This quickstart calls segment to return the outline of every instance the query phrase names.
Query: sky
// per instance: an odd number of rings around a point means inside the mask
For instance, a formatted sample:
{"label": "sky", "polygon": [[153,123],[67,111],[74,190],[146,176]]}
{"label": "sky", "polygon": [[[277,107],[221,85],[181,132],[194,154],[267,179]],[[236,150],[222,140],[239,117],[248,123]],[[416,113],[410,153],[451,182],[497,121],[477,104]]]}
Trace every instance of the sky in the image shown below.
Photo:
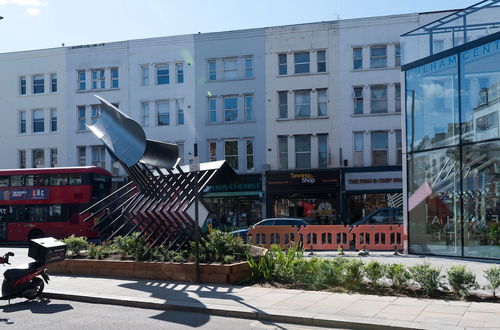
{"label": "sky", "polygon": [[11,0],[0,0],[0,16],[5,17],[0,22],[0,52],[7,52],[68,46],[164,36],[223,31],[343,19],[465,8],[479,2],[478,0],[312,0],[183,0]]}

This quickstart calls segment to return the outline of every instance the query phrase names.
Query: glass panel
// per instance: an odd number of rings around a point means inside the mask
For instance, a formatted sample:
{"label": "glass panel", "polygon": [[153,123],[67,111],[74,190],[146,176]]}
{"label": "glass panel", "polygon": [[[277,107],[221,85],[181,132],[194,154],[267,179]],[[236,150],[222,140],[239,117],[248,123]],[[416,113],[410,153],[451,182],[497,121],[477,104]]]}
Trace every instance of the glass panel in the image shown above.
{"label": "glass panel", "polygon": [[166,101],[164,102],[158,102],[157,105],[157,122],[158,126],[167,125],[171,124],[170,123],[169,103],[170,102]]}
{"label": "glass panel", "polygon": [[371,86],[370,91],[371,89],[371,113],[384,113],[388,112],[387,99],[387,86]]}
{"label": "glass panel", "polygon": [[287,169],[288,167],[288,137],[286,136],[280,136],[278,137],[279,159],[279,169]]}
{"label": "glass panel", "polygon": [[327,114],[327,98],[326,89],[319,89],[317,90],[317,94],[318,100],[317,98],[318,108],[318,116],[326,116]]}
{"label": "glass panel", "polygon": [[224,147],[225,157],[225,158],[228,163],[234,170],[238,170],[238,141],[225,141]]}
{"label": "glass panel", "polygon": [[286,75],[287,73],[287,54],[280,54],[278,55],[279,69],[279,75]]}
{"label": "glass panel", "polygon": [[296,164],[296,168],[311,168],[311,135],[299,135],[295,137],[295,144]]}
{"label": "glass panel", "polygon": [[295,73],[309,73],[310,71],[309,64],[310,60],[310,56],[309,52],[303,52],[301,53],[296,53],[294,54],[295,68]]}
{"label": "glass panel", "polygon": [[317,135],[318,139],[318,168],[327,168],[328,160],[328,148],[327,143],[328,135],[326,134],[319,134]]}
{"label": "glass panel", "polygon": [[279,97],[279,118],[287,118],[288,116],[288,102],[287,97],[288,92],[284,91],[280,91],[279,93],[278,91]]}
{"label": "glass panel", "polygon": [[224,115],[225,121],[237,121],[238,117],[237,104],[237,98],[235,97],[227,97],[225,98],[224,99]]}
{"label": "glass panel", "polygon": [[295,94],[295,117],[310,117],[310,92],[311,91],[308,90],[304,91],[296,91]]}

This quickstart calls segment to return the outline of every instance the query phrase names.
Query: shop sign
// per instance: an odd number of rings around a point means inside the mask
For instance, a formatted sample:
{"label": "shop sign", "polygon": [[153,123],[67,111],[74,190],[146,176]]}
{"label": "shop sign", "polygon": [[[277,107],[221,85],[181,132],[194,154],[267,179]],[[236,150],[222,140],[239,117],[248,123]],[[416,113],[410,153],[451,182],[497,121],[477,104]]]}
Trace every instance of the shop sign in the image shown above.
{"label": "shop sign", "polygon": [[355,190],[387,190],[391,189],[394,190],[398,189],[402,189],[402,171],[394,171],[392,172],[361,172],[345,173],[345,187],[346,191]]}
{"label": "shop sign", "polygon": [[262,186],[260,182],[256,183],[250,183],[232,184],[228,184],[218,185],[208,186],[208,188],[207,192],[223,192],[244,191],[260,191],[262,190]]}
{"label": "shop sign", "polygon": [[268,174],[267,183],[269,185],[304,185],[306,186],[322,184],[339,184],[339,172],[335,171],[331,171],[329,172],[296,172],[276,173]]}
{"label": "shop sign", "polygon": [[48,188],[19,188],[15,189],[2,189],[1,200],[38,200],[49,199],[49,192]]}

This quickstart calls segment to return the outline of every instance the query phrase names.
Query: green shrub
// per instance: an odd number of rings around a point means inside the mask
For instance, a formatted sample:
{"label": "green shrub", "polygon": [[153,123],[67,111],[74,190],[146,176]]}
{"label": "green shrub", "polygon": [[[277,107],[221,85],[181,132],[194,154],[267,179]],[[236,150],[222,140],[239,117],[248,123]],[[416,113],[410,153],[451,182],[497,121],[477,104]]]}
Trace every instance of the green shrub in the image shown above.
{"label": "green shrub", "polygon": [[344,277],[343,282],[348,289],[354,289],[359,287],[362,282],[363,278],[363,268],[364,264],[360,259],[354,258],[348,261],[344,266],[344,274],[343,272]]}
{"label": "green shrub", "polygon": [[89,245],[88,256],[86,256],[90,259],[96,259],[101,260],[106,258],[109,256],[109,252],[106,246],[104,245],[99,245],[91,244]]}
{"label": "green shrub", "polygon": [[343,285],[345,277],[344,272],[345,274],[345,266],[348,261],[347,258],[337,257],[332,260],[328,259],[324,260],[319,270],[321,278],[325,285],[329,287],[334,287]]}
{"label": "green shrub", "polygon": [[234,262],[235,261],[235,257],[232,255],[225,255],[223,259],[223,263],[226,264],[230,264]]}
{"label": "green shrub", "polygon": [[[219,262],[223,263],[225,256],[230,255],[234,257],[234,260],[243,260],[250,247],[246,244],[245,244],[241,237],[236,237],[229,233],[218,230],[212,230],[208,233],[207,238],[202,238],[199,245],[199,260],[202,262]],[[191,242],[191,258],[194,259],[195,249],[195,243]]]}
{"label": "green shrub", "polygon": [[387,266],[386,271],[386,276],[390,279],[392,283],[392,287],[396,288],[397,290],[401,290],[407,287],[409,281],[411,277],[411,275],[403,264],[391,264]]}
{"label": "green shrub", "polygon": [[142,260],[143,255],[145,251],[145,243],[139,232],[135,232],[126,237],[118,236],[113,239],[113,244],[116,248],[121,257],[124,258],[132,257],[136,260]]}
{"label": "green shrub", "polygon": [[88,249],[89,245],[89,244],[86,237],[80,236],[82,237],[75,237],[75,235],[71,235],[71,236],[62,240],[66,245],[67,246],[67,250],[70,251],[73,256],[79,256],[82,250],[84,250]]}
{"label": "green shrub", "polygon": [[365,264],[364,269],[363,269],[366,276],[369,280],[372,286],[377,286],[379,285],[379,280],[384,277],[384,276],[386,272],[386,265],[374,260],[375,261],[370,261],[369,263]]}
{"label": "green shrub", "polygon": [[294,263],[299,259],[303,258],[303,250],[296,244],[291,246],[286,250],[281,250],[280,246],[275,245],[271,247],[271,255],[275,262],[273,273],[273,280],[282,283],[288,283],[292,281],[294,277]]}
{"label": "green shrub", "polygon": [[263,281],[261,280],[268,281],[272,281],[275,265],[275,261],[270,250],[265,255],[256,260],[256,259],[247,252],[246,254],[247,260],[251,273],[251,279],[256,282]]}
{"label": "green shrub", "polygon": [[500,287],[500,266],[493,266],[484,271],[486,280],[488,281],[488,283],[485,287],[485,289],[490,290],[492,291],[493,297],[496,297],[496,293],[497,291]]}
{"label": "green shrub", "polygon": [[313,257],[309,259],[301,258],[297,259],[293,264],[293,282],[299,285],[305,289],[316,289],[323,288],[324,284],[321,279],[320,269],[323,263],[323,260],[317,257]]}
{"label": "green shrub", "polygon": [[468,270],[465,265],[460,265],[456,266],[453,266],[448,269],[446,273],[448,282],[453,292],[458,296],[465,298],[468,296],[468,290],[471,289],[477,288],[476,278],[475,274]]}
{"label": "green shrub", "polygon": [[414,281],[418,283],[422,290],[428,295],[437,292],[442,285],[442,281],[444,277],[441,273],[441,269],[434,267],[428,263],[422,263],[424,264],[415,265],[408,268],[410,272]]}

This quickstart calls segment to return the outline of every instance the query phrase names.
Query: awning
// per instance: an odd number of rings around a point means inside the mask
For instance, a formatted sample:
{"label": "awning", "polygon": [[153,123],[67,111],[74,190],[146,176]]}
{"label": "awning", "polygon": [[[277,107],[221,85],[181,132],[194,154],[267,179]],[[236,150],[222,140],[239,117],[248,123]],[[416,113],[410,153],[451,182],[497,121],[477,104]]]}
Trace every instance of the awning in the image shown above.
{"label": "awning", "polygon": [[234,191],[230,192],[208,192],[204,194],[203,193],[203,197],[209,197],[207,198],[214,197],[229,197],[250,196],[254,196],[259,197],[263,194],[262,193],[261,191]]}

